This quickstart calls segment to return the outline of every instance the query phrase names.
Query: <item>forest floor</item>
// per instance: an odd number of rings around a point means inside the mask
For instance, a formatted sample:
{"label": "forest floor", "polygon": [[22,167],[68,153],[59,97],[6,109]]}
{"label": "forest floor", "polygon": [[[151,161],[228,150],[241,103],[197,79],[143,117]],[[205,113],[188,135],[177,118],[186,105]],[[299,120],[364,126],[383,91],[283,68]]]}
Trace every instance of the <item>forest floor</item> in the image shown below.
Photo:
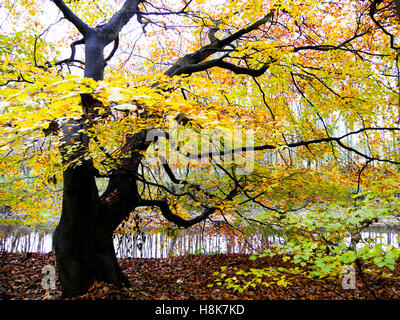
{"label": "forest floor", "polygon": [[[213,255],[189,255],[166,258],[149,258],[119,259],[122,269],[132,284],[131,288],[119,288],[101,283],[95,283],[87,294],[76,299],[155,300],[256,300],[260,299],[265,300],[371,300],[375,299],[374,295],[380,299],[400,300],[400,262],[396,267],[391,278],[384,278],[369,274],[365,274],[364,282],[356,275],[356,289],[343,289],[341,279],[331,280],[309,279],[302,275],[288,276],[287,280],[291,283],[286,286],[275,285],[267,287],[261,284],[254,287],[250,286],[241,293],[231,290],[225,286],[216,284],[214,272],[221,271],[221,267],[225,266],[226,277],[234,277],[237,269],[247,270],[251,268],[282,267],[289,267],[290,263],[284,262],[277,256],[257,259],[253,261],[245,254],[217,254]],[[0,252],[0,299],[7,300],[36,300],[59,299],[61,293],[58,280],[54,291],[47,291],[42,288],[42,280],[45,275],[41,269],[46,265],[55,266],[55,258],[53,253],[45,254],[33,253],[27,254]],[[244,281],[244,276],[236,276]]]}

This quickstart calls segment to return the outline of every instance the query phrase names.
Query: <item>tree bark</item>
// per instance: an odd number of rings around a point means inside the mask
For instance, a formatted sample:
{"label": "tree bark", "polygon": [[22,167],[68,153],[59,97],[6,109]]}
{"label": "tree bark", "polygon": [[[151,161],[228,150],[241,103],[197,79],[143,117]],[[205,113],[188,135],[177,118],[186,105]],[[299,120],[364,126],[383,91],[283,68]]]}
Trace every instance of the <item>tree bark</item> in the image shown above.
{"label": "tree bark", "polygon": [[[129,282],[120,269],[114,250],[113,239],[113,230],[110,217],[102,200],[99,196],[95,180],[96,170],[91,159],[84,159],[89,143],[89,139],[82,129],[87,129],[88,125],[86,124],[87,116],[83,116],[81,120],[77,121],[72,119],[67,123],[63,125],[63,146],[60,150],[65,166],[71,161],[75,161],[79,163],[68,166],[63,172],[63,200],[61,217],[53,235],[53,246],[55,253],[58,272],[62,290],[62,298],[75,296],[85,293],[95,280],[120,285],[129,285]],[[86,97],[82,97],[83,103],[87,107],[91,100]],[[72,146],[74,150],[69,151]]]}
{"label": "tree bark", "polygon": [[129,285],[129,282],[123,274],[120,268],[115,254],[111,229],[104,213],[101,209],[101,204],[94,178],[92,161],[84,161],[81,165],[65,170],[64,175],[64,188],[62,216],[53,236],[53,244],[56,256],[57,265],[63,298],[79,295],[86,292],[94,280],[121,285]]}

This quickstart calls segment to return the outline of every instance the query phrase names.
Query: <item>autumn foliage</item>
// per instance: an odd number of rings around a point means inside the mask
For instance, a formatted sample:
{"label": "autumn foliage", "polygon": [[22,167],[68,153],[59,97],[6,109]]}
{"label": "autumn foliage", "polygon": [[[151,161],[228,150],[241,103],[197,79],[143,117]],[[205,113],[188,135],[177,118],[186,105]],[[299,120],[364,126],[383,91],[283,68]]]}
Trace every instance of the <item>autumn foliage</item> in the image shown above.
{"label": "autumn foliage", "polygon": [[[380,273],[390,277],[400,255],[399,245],[379,246],[374,239],[361,239],[361,231],[377,221],[397,221],[399,216],[400,130],[399,8],[396,1],[382,0],[354,1],[275,0],[215,1],[194,0],[170,1],[137,1],[139,10],[104,51],[106,65],[103,81],[82,77],[85,66],[80,24],[58,10],[64,1],[7,1],[0,9],[2,33],[0,37],[0,202],[23,214],[25,224],[35,224],[59,217],[62,199],[63,173],[87,160],[93,162],[99,191],[103,193],[113,172],[123,167],[134,151],[140,153],[140,164],[135,176],[142,202],[123,226],[132,231],[139,215],[152,228],[175,224],[186,227],[205,219],[223,221],[234,228],[243,228],[249,235],[255,226],[275,230],[286,239],[286,243],[261,254],[270,258],[279,253],[293,263],[310,267],[308,277],[336,278],[344,265],[353,264],[362,275],[367,265],[387,268]],[[68,7],[90,26],[103,26],[128,1],[69,1]],[[81,147],[71,136],[66,140],[65,122],[85,118],[85,125],[80,131],[89,141],[82,157],[71,157],[67,162],[65,154],[73,154]],[[150,129],[154,130],[142,149],[128,150],[128,139]],[[107,193],[104,200],[113,203],[113,193]]]}

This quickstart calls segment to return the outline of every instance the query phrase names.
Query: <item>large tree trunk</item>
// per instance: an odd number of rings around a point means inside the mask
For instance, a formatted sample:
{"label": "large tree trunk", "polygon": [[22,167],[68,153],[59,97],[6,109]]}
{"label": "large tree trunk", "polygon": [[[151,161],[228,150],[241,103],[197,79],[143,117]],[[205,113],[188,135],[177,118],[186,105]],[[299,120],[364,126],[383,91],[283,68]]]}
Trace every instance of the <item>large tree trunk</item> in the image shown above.
{"label": "large tree trunk", "polygon": [[[111,217],[113,213],[108,211],[107,201],[102,201],[99,196],[95,180],[96,171],[92,161],[86,159],[90,139],[83,129],[88,129],[96,114],[95,107],[99,107],[100,102],[95,100],[91,95],[83,94],[82,99],[83,117],[78,121],[71,119],[63,125],[63,145],[60,149],[64,164],[69,166],[63,172],[63,198],[61,219],[53,235],[53,247],[55,251],[58,272],[61,285],[63,298],[82,294],[86,292],[95,280],[120,285],[129,285],[129,282],[120,269],[116,256],[113,243],[113,231],[119,225]],[[105,60],[103,56],[104,47],[112,40],[105,39],[97,30],[83,28],[85,48],[85,71],[84,76],[98,81],[103,79]],[[124,214],[130,214],[125,209]],[[70,166],[71,161],[76,162]],[[73,147],[72,151],[67,149]]]}
{"label": "large tree trunk", "polygon": [[63,297],[69,297],[85,293],[93,282],[95,280],[121,285],[129,283],[120,268],[116,257],[113,244],[112,231],[110,224],[101,208],[101,204],[95,182],[93,166],[91,161],[84,161],[81,165],[69,168],[64,172],[64,191],[62,216],[53,236],[53,246],[55,251],[58,271]]}
{"label": "large tree trunk", "polygon": [[[62,298],[71,297],[85,293],[95,280],[118,285],[131,285],[121,270],[115,252],[113,242],[113,232],[118,226],[138,205],[141,200],[137,189],[136,176],[139,164],[143,156],[139,150],[146,150],[150,143],[146,138],[146,130],[131,136],[127,136],[125,144],[121,151],[126,156],[119,163],[120,168],[116,169],[111,173],[107,189],[100,198],[95,180],[97,171],[93,164],[92,160],[85,160],[85,153],[88,147],[89,139],[82,131],[86,126],[85,122],[86,116],[79,121],[71,120],[63,126],[64,138],[63,137],[64,147],[60,149],[65,165],[72,160],[79,162],[66,168],[63,175],[64,179],[63,202],[61,219],[53,235],[53,245],[55,252],[59,277],[62,288]],[[84,104],[91,100],[87,97],[83,97]],[[75,148],[72,152],[67,150],[72,146]]]}

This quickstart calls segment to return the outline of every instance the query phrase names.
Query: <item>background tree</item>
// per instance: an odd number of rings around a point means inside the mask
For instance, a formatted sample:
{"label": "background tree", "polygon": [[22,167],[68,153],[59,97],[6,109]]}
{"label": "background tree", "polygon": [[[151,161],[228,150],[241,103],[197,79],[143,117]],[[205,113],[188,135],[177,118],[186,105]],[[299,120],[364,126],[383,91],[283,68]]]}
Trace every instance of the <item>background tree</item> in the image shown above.
{"label": "background tree", "polygon": [[[62,214],[53,239],[59,275],[65,298],[84,292],[95,280],[129,285],[116,260],[112,238],[113,231],[136,210],[147,207],[161,214],[165,220],[186,228],[217,215],[231,224],[234,215],[240,223],[250,222],[282,229],[290,240],[281,250],[292,250],[301,244],[304,254],[295,258],[300,264],[314,255],[321,259],[314,261],[326,273],[346,262],[361,261],[356,254],[344,261],[342,241],[349,233],[354,241],[347,249],[353,252],[360,230],[380,217],[396,217],[398,210],[397,200],[399,153],[399,77],[397,45],[398,21],[395,1],[340,1],[329,3],[318,1],[225,1],[209,3],[200,0],[176,2],[130,0],[97,2],[52,0],[55,8],[63,14],[48,21],[40,10],[50,2],[21,1],[7,3],[2,7],[3,25],[8,35],[1,37],[2,66],[1,71],[1,163],[3,180],[2,202],[29,213],[29,221],[39,220],[56,202],[52,185],[62,182]],[[231,143],[233,128],[240,132],[254,132],[253,142]],[[66,59],[57,59],[57,41],[70,42],[71,56]],[[100,195],[95,178],[107,178],[107,187]],[[198,133],[205,142],[213,142],[211,149],[199,148]],[[66,36],[51,36],[52,30],[69,30]],[[31,182],[21,170],[21,164],[36,178]],[[250,160],[251,171],[238,174]],[[83,67],[83,77],[67,75],[75,72]],[[308,216],[295,214],[301,209],[308,209]],[[364,259],[381,257],[381,250]],[[326,257],[333,251],[336,255],[333,262]],[[191,138],[196,137],[191,143],[178,137]],[[399,252],[391,250],[393,260]]]}

